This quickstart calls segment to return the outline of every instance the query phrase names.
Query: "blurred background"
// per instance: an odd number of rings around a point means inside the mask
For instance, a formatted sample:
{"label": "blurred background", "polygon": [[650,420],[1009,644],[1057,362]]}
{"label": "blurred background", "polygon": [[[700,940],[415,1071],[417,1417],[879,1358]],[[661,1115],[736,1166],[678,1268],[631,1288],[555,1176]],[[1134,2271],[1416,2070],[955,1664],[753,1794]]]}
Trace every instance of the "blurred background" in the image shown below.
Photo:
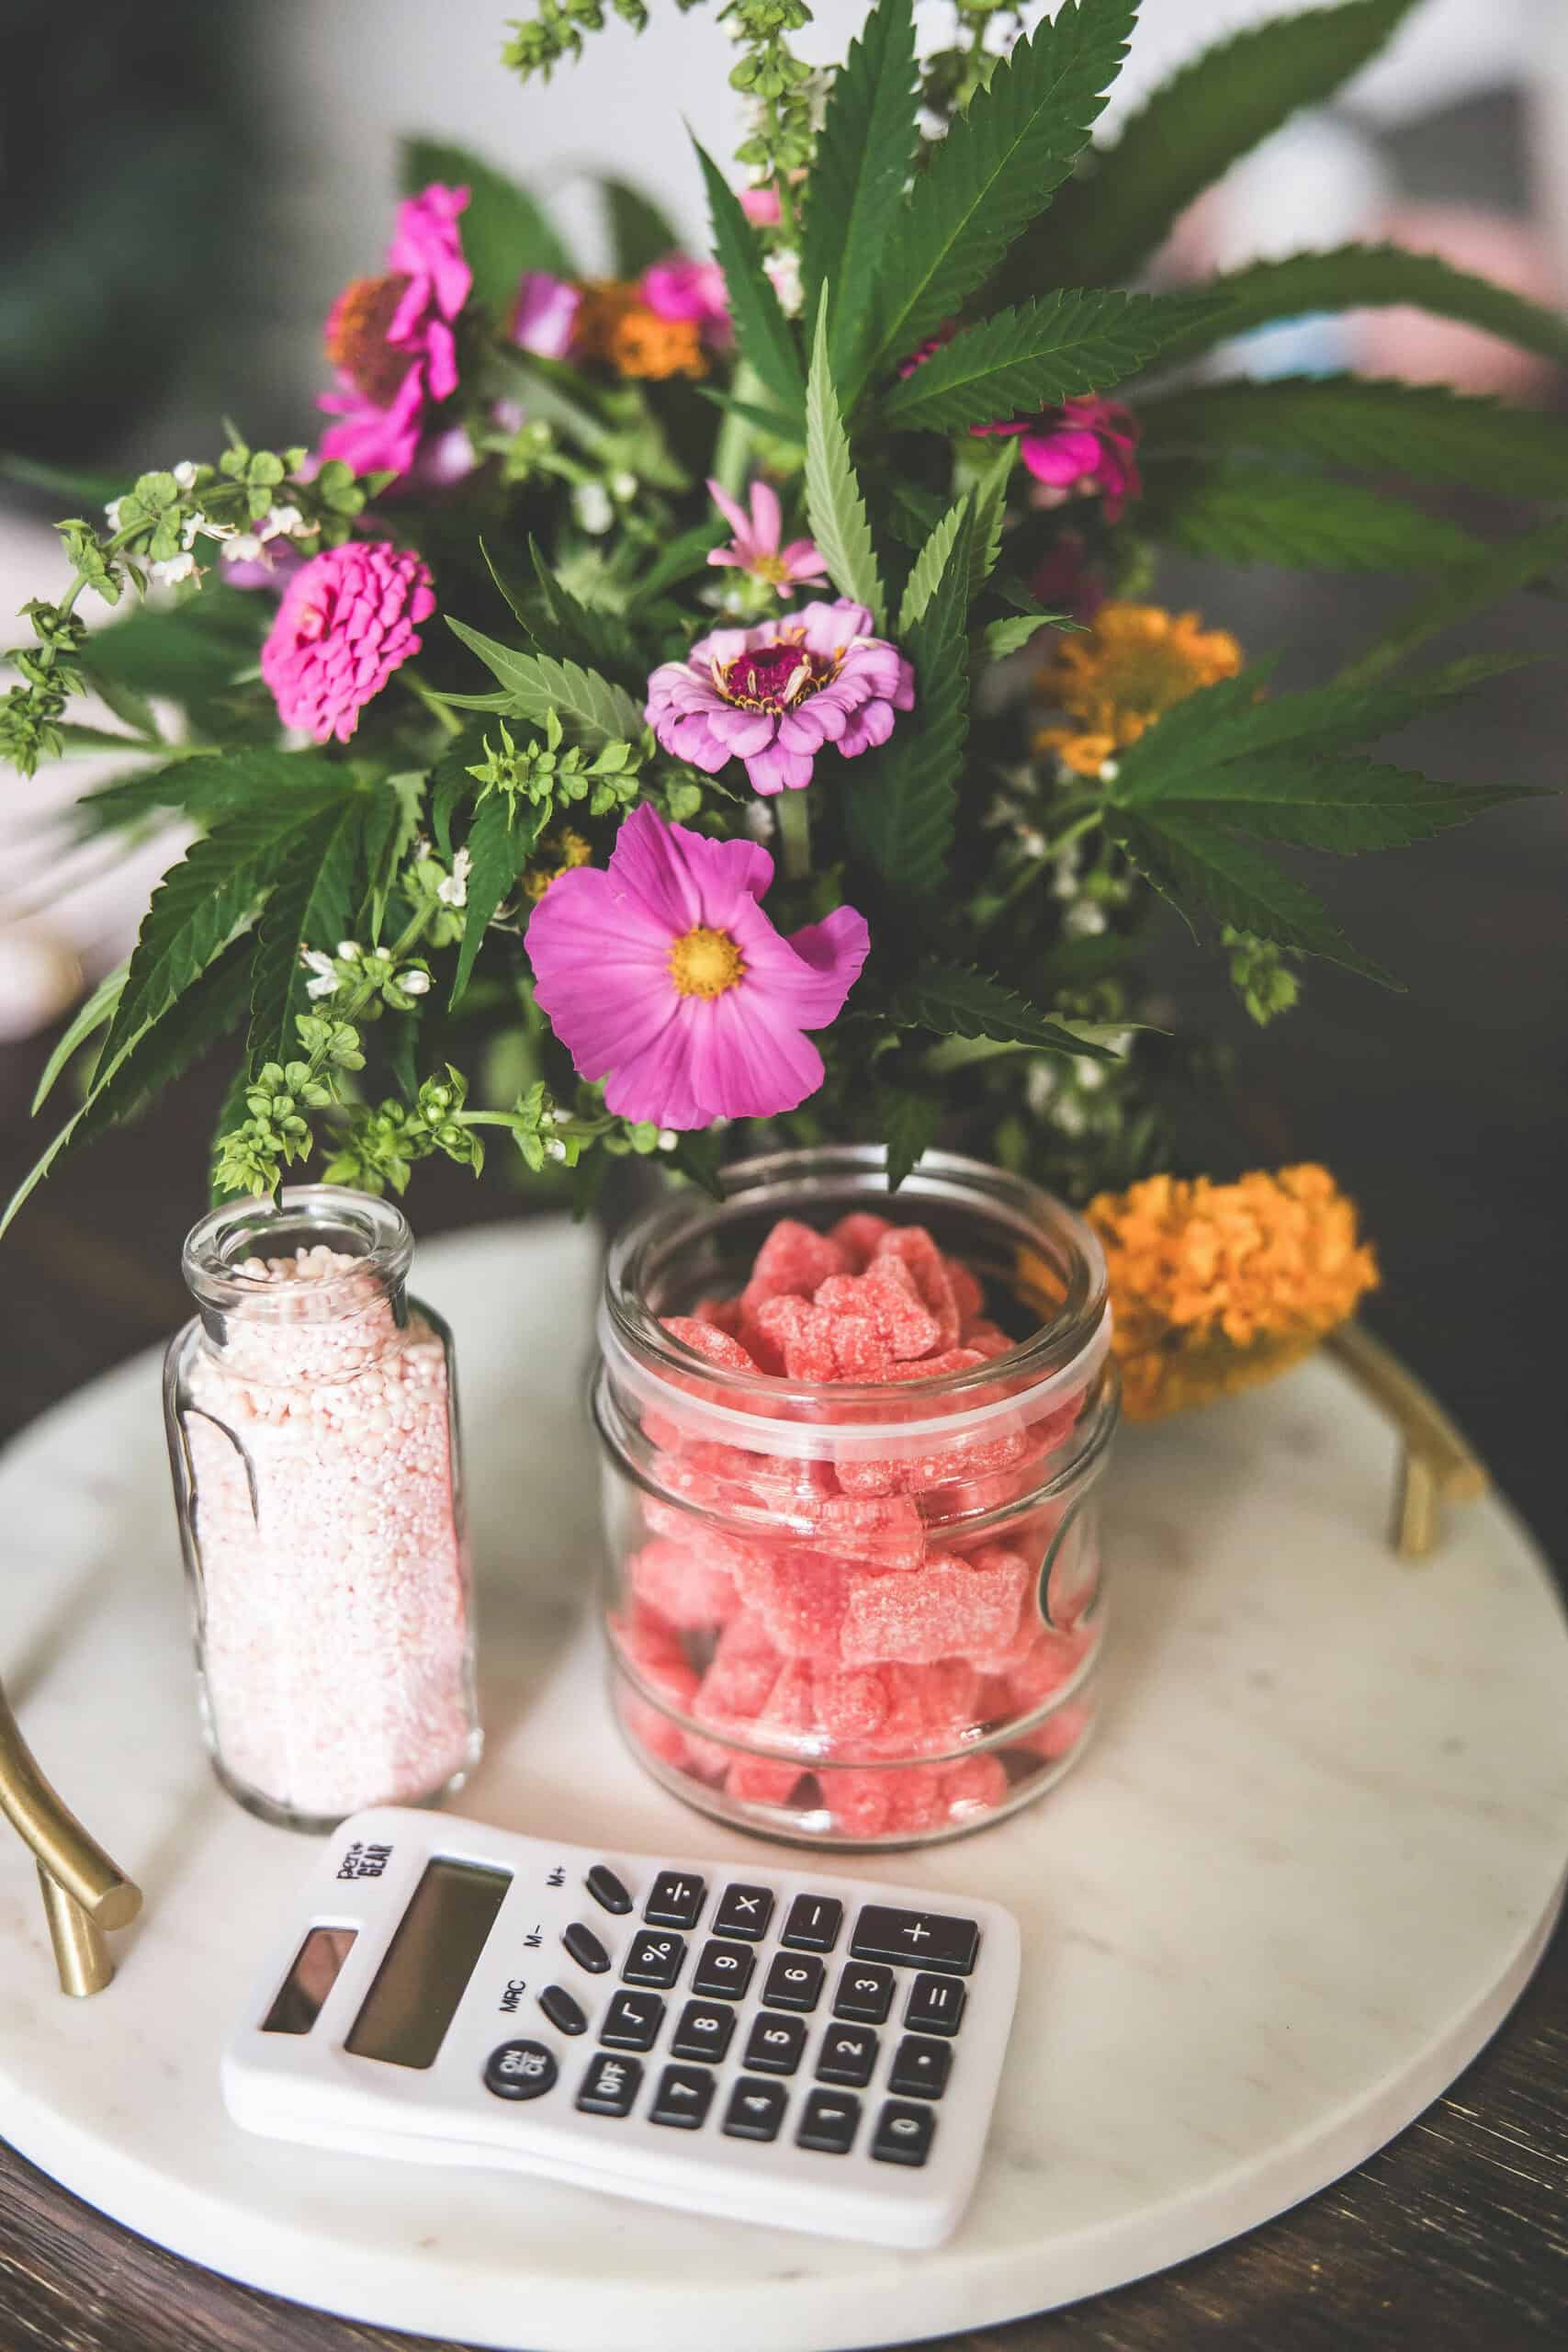
{"label": "blurred background", "polygon": [[[709,8],[685,17],[661,0],[640,42],[617,22],[592,42],[582,65],[526,94],[498,66],[504,7],[410,0],[75,0],[66,40],[52,0],[0,0],[8,69],[0,96],[0,642],[17,605],[63,576],[48,520],[79,506],[51,469],[103,475],[105,497],[141,468],[216,454],[227,412],[257,447],[313,438],[321,319],[344,279],[378,266],[394,204],[397,135],[411,130],[462,141],[547,196],[583,254],[604,258],[589,180],[604,168],[642,180],[696,243],[702,212],[682,119],[720,154],[739,136],[725,36]],[[1330,877],[1332,903],[1407,984],[1395,997],[1316,966],[1299,1012],[1263,1038],[1233,1006],[1218,964],[1169,924],[1161,948],[1171,1006],[1233,1052],[1240,1088],[1227,1167],[1321,1157],[1361,1204],[1387,1277],[1367,1317],[1451,1407],[1529,1519],[1561,1556],[1568,1512],[1555,1480],[1568,1135],[1562,1043],[1568,1032],[1568,812],[1541,798],[1399,856],[1359,860]],[[1181,227],[1166,266],[1193,271],[1357,237],[1394,237],[1568,307],[1568,12],[1559,0],[1432,0],[1333,109],[1304,119],[1242,164]],[[4,1244],[0,1432],[184,1317],[177,1243],[204,1204],[205,1145],[222,1078],[190,1080],[169,1108],[58,1171]],[[0,801],[0,1185],[6,1193],[41,1146],[27,1109],[49,1047],[82,987],[120,960],[172,842],[64,851],[51,814],[100,774],[79,762],[6,786]],[[1562,786],[1562,606],[1522,597],[1448,652],[1523,648],[1543,658],[1410,739],[1409,752],[1441,775]],[[1168,565],[1159,593],[1261,648],[1283,644],[1288,683],[1327,676],[1408,594],[1410,583]],[[1491,338],[1397,311],[1274,329],[1242,355],[1258,373],[1328,368],[1450,380],[1562,408],[1564,385]],[[1278,10],[1282,0],[1148,0],[1116,112],[1205,41]],[[421,1230],[497,1212],[497,1197],[443,1164],[421,1174],[412,1206]],[[807,53],[839,57],[863,13],[858,0],[819,0]],[[921,8],[932,40],[950,29],[946,0]]]}

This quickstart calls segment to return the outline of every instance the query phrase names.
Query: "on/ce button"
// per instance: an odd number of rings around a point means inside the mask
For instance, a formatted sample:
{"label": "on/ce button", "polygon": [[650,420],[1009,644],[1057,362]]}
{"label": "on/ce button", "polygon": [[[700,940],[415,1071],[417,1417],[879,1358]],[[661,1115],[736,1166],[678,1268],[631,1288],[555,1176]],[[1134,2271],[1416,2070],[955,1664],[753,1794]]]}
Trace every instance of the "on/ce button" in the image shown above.
{"label": "on/ce button", "polygon": [[558,2078],[557,2058],[546,2045],[532,2040],[511,2040],[497,2047],[486,2064],[483,2079],[487,2087],[494,2096],[512,2100],[530,2100],[548,2092]]}

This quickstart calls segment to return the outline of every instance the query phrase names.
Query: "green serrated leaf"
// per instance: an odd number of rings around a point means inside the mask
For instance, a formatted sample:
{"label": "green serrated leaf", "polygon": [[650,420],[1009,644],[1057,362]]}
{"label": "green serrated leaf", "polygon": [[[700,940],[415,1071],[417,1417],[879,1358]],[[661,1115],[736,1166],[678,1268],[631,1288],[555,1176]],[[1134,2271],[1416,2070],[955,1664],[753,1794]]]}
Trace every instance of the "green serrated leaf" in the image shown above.
{"label": "green serrated leaf", "polygon": [[1153,538],[1195,554],[1238,564],[1264,563],[1289,568],[1358,571],[1422,570],[1432,565],[1451,565],[1479,555],[1482,543],[1452,523],[1359,485],[1247,463],[1185,466],[1166,458],[1146,467],[1139,526]]}
{"label": "green serrated leaf", "polygon": [[936,526],[923,546],[911,571],[901,603],[896,632],[901,640],[923,618],[950,556],[953,540],[963,521],[969,499],[956,500]]}
{"label": "green serrated leaf", "polygon": [[1073,631],[1081,627],[1069,615],[1039,613],[1004,616],[987,625],[982,641],[987,661],[999,662],[1023,649],[1042,628],[1049,627]]}
{"label": "green serrated leaf", "polygon": [[1446,386],[1339,375],[1232,381],[1192,388],[1139,403],[1142,446],[1146,457],[1185,447],[1206,454],[1254,449],[1312,456],[1354,470],[1394,471],[1417,481],[1461,485],[1507,495],[1568,495],[1568,435],[1559,418],[1456,392]]}
{"label": "green serrated leaf", "polygon": [[627,182],[613,176],[601,181],[612,253],[614,275],[623,279],[637,279],[652,265],[681,248],[682,239],[660,208],[642,191]]}
{"label": "green serrated leaf", "polygon": [[537,838],[546,811],[530,807],[515,808],[511,797],[497,790],[481,801],[465,842],[472,861],[468,874],[466,921],[449,1004],[455,1009],[466,992],[484,932],[522,872]]}
{"label": "green serrated leaf", "polygon": [[886,603],[862,493],[855,475],[841,410],[828,356],[825,307],[818,310],[806,402],[807,435],[805,482],[808,530],[840,594],[864,605],[872,615],[873,629],[879,632],[885,624]]}
{"label": "green serrated leaf", "polygon": [[179,809],[205,820],[284,796],[316,795],[352,788],[348,770],[314,753],[204,747],[159,767],[139,770],[83,797],[73,810],[73,822],[82,834],[92,834],[135,823],[161,810]]}
{"label": "green serrated leaf", "polygon": [[76,1012],[51,1053],[39,1079],[29,1108],[35,1117],[67,1066],[86,1041],[110,1021],[126,980],[126,969],[123,966],[102,979]]}
{"label": "green serrated leaf", "polygon": [[964,332],[890,388],[881,406],[885,423],[898,429],[931,429],[952,432],[1019,414],[1030,414],[1076,396],[1107,389],[1150,360],[1183,323],[1169,298],[1093,289],[1060,291],[1000,313]]}
{"label": "green serrated leaf", "polygon": [[705,523],[682,535],[668,546],[640,585],[639,597],[649,602],[706,568],[709,550],[723,545],[729,537],[729,527],[725,522]]}
{"label": "green serrated leaf", "polygon": [[1362,957],[1350,944],[1312,892],[1280,869],[1236,832],[1183,808],[1171,812],[1158,807],[1107,812],[1106,828],[1146,878],[1191,924],[1196,912],[1216,927],[1227,924],[1329,961],[1391,987],[1396,985],[1383,969]]}
{"label": "green serrated leaf", "polygon": [[541,725],[552,710],[587,743],[634,739],[641,732],[643,713],[624,690],[596,672],[572,662],[529,654],[503,645],[448,616],[447,627],[489,666],[505,690],[511,707],[521,716]]}
{"label": "green serrated leaf", "polygon": [[959,311],[966,297],[990,276],[1015,238],[1042,211],[1082,150],[1122,62],[1136,13],[1136,0],[1066,0],[1055,15],[1018,43],[931,153],[930,164],[912,188],[897,237],[886,240],[874,288],[871,326],[861,368],[840,389],[852,409],[869,377],[895,365]]}
{"label": "green serrated leaf", "polygon": [[646,681],[646,668],[626,626],[617,615],[598,610],[576,598],[550,569],[536,538],[530,537],[528,551],[552,634],[551,652],[558,658],[568,658],[601,671],[621,684],[631,679],[641,688]]}
{"label": "green serrated leaf", "polygon": [[925,1153],[936,1142],[942,1114],[942,1104],[934,1097],[905,1088],[884,1084],[876,1090],[877,1124],[886,1148],[887,1190],[897,1192]]}
{"label": "green serrated leaf", "polygon": [[795,341],[773,288],[761,266],[761,250],[734,193],[700,143],[694,141],[707,192],[716,254],[725,277],[734,331],[740,356],[788,415],[796,416],[802,409],[805,389]]}
{"label": "green serrated leaf", "polygon": [[123,685],[141,695],[163,695],[181,703],[200,699],[222,690],[256,664],[271,602],[210,582],[197,597],[170,609],[144,606],[93,635],[85,667],[97,692]]}
{"label": "green serrated leaf", "polygon": [[914,712],[899,718],[888,743],[866,756],[845,794],[846,821],[852,841],[895,897],[916,899],[934,896],[943,886],[955,823],[969,723],[968,607],[974,517],[972,505],[965,505],[936,587],[920,619],[908,633],[903,645],[915,668],[917,701]]}
{"label": "green serrated leaf", "polygon": [[570,279],[579,275],[570,254],[540,206],[525,189],[468,149],[422,136],[402,141],[400,175],[405,193],[415,193],[433,182],[469,187],[469,203],[457,220],[463,255],[473,274],[475,298],[502,322],[509,321],[523,273],[538,270]]}
{"label": "green serrated leaf", "polygon": [[328,805],[318,819],[289,845],[288,861],[272,888],[258,926],[251,984],[251,1014],[246,1052],[253,1071],[267,1061],[288,1062],[298,1051],[295,1017],[310,1009],[299,950],[308,945],[331,953],[348,931],[357,853],[362,842],[367,803],[361,796],[344,797]]}
{"label": "green serrated leaf", "polygon": [[711,386],[697,386],[698,396],[728,416],[747,424],[764,438],[795,447],[803,441],[803,419],[787,417],[779,412]]}
{"label": "green serrated leaf", "polygon": [[871,289],[888,246],[898,235],[905,192],[919,144],[912,0],[880,0],[866,18],[834,81],[805,195],[806,215],[800,258],[806,317],[816,318],[825,288],[828,291],[829,354],[835,378],[846,383],[856,379],[871,320]]}
{"label": "green serrated leaf", "polygon": [[457,807],[479,791],[478,782],[468,771],[485,758],[485,728],[472,721],[446,748],[431,770],[429,779],[430,824],[434,842],[444,861],[449,865],[453,855],[451,822]]}
{"label": "green serrated leaf", "polygon": [[1239,760],[1213,771],[1198,793],[1185,798],[1170,793],[1134,803],[1139,812],[1157,811],[1160,823],[1174,814],[1184,821],[1208,819],[1239,828],[1256,838],[1345,854],[1404,846],[1470,820],[1494,807],[1539,795],[1521,786],[1460,786],[1368,760],[1327,753],[1310,748]]}
{"label": "green serrated leaf", "polygon": [[1187,360],[1219,342],[1281,320],[1365,307],[1409,306],[1472,325],[1562,365],[1568,365],[1568,318],[1486,279],[1459,270],[1434,255],[1416,254],[1396,245],[1353,244],[1321,252],[1306,252],[1220,275],[1205,283],[1204,294],[1225,306],[1219,314],[1174,336],[1161,355],[1165,362]]}
{"label": "green serrated leaf", "polygon": [[107,1082],[137,1038],[155,1025],[255,915],[259,902],[288,868],[290,858],[309,840],[321,817],[342,800],[335,791],[326,797],[304,792],[231,813],[165,875],[152,900],[129,964],[126,982],[95,1076],[95,1089]]}
{"label": "green serrated leaf", "polygon": [[1490,550],[1472,564],[1455,568],[1434,592],[1414,602],[1396,624],[1341,673],[1341,684],[1359,684],[1378,676],[1433,636],[1478,614],[1512,592],[1547,582],[1568,560],[1568,523],[1558,522]]}
{"label": "green serrated leaf", "polygon": [[1049,232],[1010,258],[1002,291],[1058,282],[1069,274],[1075,283],[1102,284],[1129,276],[1160,245],[1188,204],[1301,107],[1323,101],[1382,49],[1413,6],[1415,0],[1345,0],[1343,5],[1269,19],[1205,51],[1167,80],[1053,209]]}
{"label": "green serrated leaf", "polygon": [[985,1038],[1112,1062],[1119,1057],[1105,1046],[1079,1035],[1040,1012],[1027,999],[994,976],[964,965],[933,961],[921,967],[895,994],[887,1011],[894,1023],[926,1029],[941,1037]]}
{"label": "green serrated leaf", "polygon": [[124,733],[73,722],[57,722],[53,730],[62,756],[100,757],[107,752],[118,754],[155,753],[164,748],[158,741],[146,741]]}
{"label": "green serrated leaf", "polygon": [[425,779],[420,773],[411,771],[387,777],[366,799],[362,861],[367,879],[359,918],[371,944],[380,944],[388,899],[399,870],[417,834],[423,805]]}

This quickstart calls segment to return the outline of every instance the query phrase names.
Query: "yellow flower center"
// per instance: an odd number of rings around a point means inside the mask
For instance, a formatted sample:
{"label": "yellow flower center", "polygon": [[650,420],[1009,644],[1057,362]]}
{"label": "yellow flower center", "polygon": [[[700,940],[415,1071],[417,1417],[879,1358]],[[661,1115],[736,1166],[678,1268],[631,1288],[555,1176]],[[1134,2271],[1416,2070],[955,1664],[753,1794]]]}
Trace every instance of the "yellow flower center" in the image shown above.
{"label": "yellow flower center", "polygon": [[729,933],[698,925],[671,943],[669,967],[675,989],[682,995],[714,999],[738,985],[747,969],[743,959]]}
{"label": "yellow flower center", "polygon": [[1224,630],[1204,630],[1196,614],[1174,615],[1160,608],[1112,603],[1103,606],[1090,631],[1058,640],[1036,681],[1042,698],[1067,716],[1067,723],[1041,729],[1034,738],[1037,751],[1055,751],[1070,769],[1092,776],[1118,751],[1131,745],[1177,702],[1240,671],[1243,656],[1237,641]]}

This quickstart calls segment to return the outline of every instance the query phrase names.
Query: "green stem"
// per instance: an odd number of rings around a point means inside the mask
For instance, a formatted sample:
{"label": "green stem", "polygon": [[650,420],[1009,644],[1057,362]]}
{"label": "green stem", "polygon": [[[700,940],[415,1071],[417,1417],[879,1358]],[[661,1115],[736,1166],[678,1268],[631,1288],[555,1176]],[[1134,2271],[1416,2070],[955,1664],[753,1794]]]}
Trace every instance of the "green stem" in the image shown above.
{"label": "green stem", "polygon": [[[724,491],[739,500],[745,487],[747,463],[752,442],[752,429],[747,420],[731,410],[725,413],[717,440],[715,462],[715,475]],[[766,390],[749,363],[742,360],[737,368],[731,388],[733,399],[756,404],[763,401]]]}
{"label": "green stem", "polygon": [[460,733],[462,723],[435,690],[430,686],[405,664],[395,673],[400,684],[427,708],[442,726],[447,734],[454,737]]}
{"label": "green stem", "polygon": [[800,882],[808,877],[811,866],[810,820],[807,791],[786,789],[777,798],[775,809],[784,879]]}

